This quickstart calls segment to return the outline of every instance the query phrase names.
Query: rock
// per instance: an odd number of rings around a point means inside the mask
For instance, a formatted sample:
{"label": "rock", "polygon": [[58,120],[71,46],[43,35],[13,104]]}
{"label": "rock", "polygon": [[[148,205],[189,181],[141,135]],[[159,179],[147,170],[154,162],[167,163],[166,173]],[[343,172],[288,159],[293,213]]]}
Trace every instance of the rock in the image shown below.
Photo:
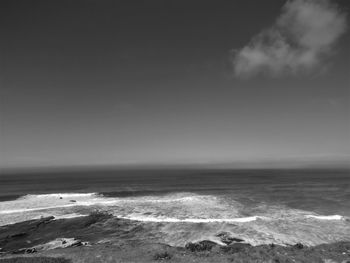
{"label": "rock", "polygon": [[25,250],[25,253],[28,253],[26,254],[31,253],[35,253],[38,251],[34,248],[29,248]]}
{"label": "rock", "polygon": [[59,197],[59,199],[64,199],[61,197]]}
{"label": "rock", "polygon": [[56,218],[53,216],[48,216],[50,217],[45,217],[40,219],[38,223],[37,222],[36,227],[38,227],[44,224],[47,224]]}
{"label": "rock", "polygon": [[243,242],[244,240],[239,238],[235,238],[233,237],[228,239],[231,241],[234,242]]}
{"label": "rock", "polygon": [[26,236],[28,234],[25,232],[19,232],[21,233],[16,233],[7,237],[8,238],[18,238]]}
{"label": "rock", "polygon": [[208,240],[204,240],[196,243],[191,243],[191,242],[186,244],[185,247],[187,249],[191,251],[191,252],[206,251],[210,251],[213,247],[218,246],[218,244],[214,242]]}
{"label": "rock", "polygon": [[79,241],[76,242],[70,245],[72,247],[76,247],[85,245],[82,243],[84,242]]}
{"label": "rock", "polygon": [[305,246],[301,243],[298,243],[293,246],[293,247],[297,249],[303,249],[304,247]]}
{"label": "rock", "polygon": [[59,248],[75,247],[87,245],[89,244],[87,242],[83,242],[80,240],[73,238],[58,238],[56,239],[51,241],[47,243],[35,246],[34,248],[38,250],[47,250]]}
{"label": "rock", "polygon": [[12,251],[12,254],[30,254],[35,253],[37,252],[36,248],[22,248],[24,249],[20,249],[18,250]]}
{"label": "rock", "polygon": [[53,249],[62,248],[73,247],[86,246],[90,244],[87,242],[83,242],[80,240],[72,238],[58,238],[56,239],[51,241],[47,243],[38,245],[33,247],[19,249],[12,252],[14,254],[22,254],[35,253],[39,251],[43,251]]}
{"label": "rock", "polygon": [[224,244],[228,245],[234,242],[242,242],[245,240],[238,238],[232,237],[230,233],[228,232],[221,232],[215,236],[220,237],[221,242],[226,243]]}

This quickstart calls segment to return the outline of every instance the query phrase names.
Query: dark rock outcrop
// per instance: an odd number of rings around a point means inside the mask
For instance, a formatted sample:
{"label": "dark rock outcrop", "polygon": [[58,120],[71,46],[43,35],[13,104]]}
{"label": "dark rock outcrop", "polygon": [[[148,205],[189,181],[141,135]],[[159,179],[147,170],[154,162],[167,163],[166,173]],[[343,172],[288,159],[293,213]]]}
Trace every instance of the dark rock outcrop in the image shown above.
{"label": "dark rock outcrop", "polygon": [[21,233],[16,233],[9,236],[7,237],[10,238],[21,238],[27,235],[27,233],[25,232],[19,232]]}
{"label": "dark rock outcrop", "polygon": [[304,247],[305,246],[301,243],[298,243],[293,246],[293,247],[297,249],[303,249]]}
{"label": "dark rock outcrop", "polygon": [[[85,217],[73,218],[68,220],[62,219],[58,220],[54,220],[54,217],[49,217],[21,222],[10,225],[0,227],[0,249],[2,253],[11,253],[15,252],[22,253],[28,253],[24,250],[28,249],[28,243],[33,247],[50,242],[55,239],[63,237],[70,238],[74,238],[76,237],[80,240],[88,241],[93,240],[99,236],[96,233],[103,235],[104,231],[103,227],[98,225],[94,228],[94,224],[98,223],[102,224],[112,216],[110,214],[95,212],[90,215]],[[85,245],[79,241],[74,246]]]}
{"label": "dark rock outcrop", "polygon": [[214,242],[208,240],[204,240],[204,241],[197,242],[195,243],[191,243],[191,242],[186,244],[185,247],[186,249],[192,251],[190,252],[208,251],[212,250],[212,248],[218,246],[218,244]]}
{"label": "dark rock outcrop", "polygon": [[38,251],[34,248],[23,248],[18,250],[12,251],[12,254],[32,254],[37,252]]}
{"label": "dark rock outcrop", "polygon": [[48,224],[49,223],[56,218],[53,216],[48,216],[50,217],[46,217],[39,219],[38,224],[37,222],[36,227],[38,227],[42,225]]}
{"label": "dark rock outcrop", "polygon": [[220,237],[221,242],[222,242],[227,245],[228,245],[235,242],[243,242],[244,240],[239,238],[233,237],[232,237],[230,233],[226,232],[221,232],[215,236]]}

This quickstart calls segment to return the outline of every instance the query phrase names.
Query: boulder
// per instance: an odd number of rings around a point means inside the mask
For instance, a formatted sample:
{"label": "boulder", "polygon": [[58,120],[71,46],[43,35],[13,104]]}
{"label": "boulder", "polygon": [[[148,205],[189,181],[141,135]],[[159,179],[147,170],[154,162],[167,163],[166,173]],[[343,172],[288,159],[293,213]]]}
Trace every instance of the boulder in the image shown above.
{"label": "boulder", "polygon": [[301,243],[298,243],[293,246],[293,247],[297,249],[303,249],[304,247],[305,246]]}

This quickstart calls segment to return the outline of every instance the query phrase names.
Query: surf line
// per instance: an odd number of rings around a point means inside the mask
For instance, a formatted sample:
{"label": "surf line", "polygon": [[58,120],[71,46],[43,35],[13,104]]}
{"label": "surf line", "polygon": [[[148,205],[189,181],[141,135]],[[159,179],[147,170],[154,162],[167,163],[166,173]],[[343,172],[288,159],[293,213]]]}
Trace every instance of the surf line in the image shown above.
{"label": "surf line", "polygon": [[306,218],[312,218],[322,220],[344,220],[344,217],[340,215],[336,215],[322,216],[310,215],[306,215]]}
{"label": "surf line", "polygon": [[263,219],[262,217],[256,216],[237,218],[222,218],[224,219],[216,218],[207,219],[197,218],[180,219],[176,218],[159,218],[153,217],[131,216],[122,217],[116,216],[123,219],[127,219],[135,221],[148,222],[155,222],[176,223],[232,223],[242,223],[254,221],[258,219]]}

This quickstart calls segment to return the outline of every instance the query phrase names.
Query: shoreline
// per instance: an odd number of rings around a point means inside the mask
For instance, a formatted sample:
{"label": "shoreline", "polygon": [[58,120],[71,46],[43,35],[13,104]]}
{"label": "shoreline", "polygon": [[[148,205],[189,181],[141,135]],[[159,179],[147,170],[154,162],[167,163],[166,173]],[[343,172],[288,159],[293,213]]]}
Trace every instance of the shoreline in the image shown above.
{"label": "shoreline", "polygon": [[29,258],[42,256],[47,257],[61,257],[76,262],[155,262],[159,260],[165,260],[171,262],[282,262],[350,262],[350,241],[343,241],[309,247],[301,243],[284,246],[274,244],[253,246],[243,240],[223,232],[219,236],[223,244],[219,244],[209,240],[204,240],[193,243],[188,243],[183,247],[170,246],[162,243],[155,237],[146,232],[144,224],[130,220],[117,218],[106,213],[96,212],[84,217],[57,219],[50,217],[26,221],[0,227],[0,260],[22,257]]}

